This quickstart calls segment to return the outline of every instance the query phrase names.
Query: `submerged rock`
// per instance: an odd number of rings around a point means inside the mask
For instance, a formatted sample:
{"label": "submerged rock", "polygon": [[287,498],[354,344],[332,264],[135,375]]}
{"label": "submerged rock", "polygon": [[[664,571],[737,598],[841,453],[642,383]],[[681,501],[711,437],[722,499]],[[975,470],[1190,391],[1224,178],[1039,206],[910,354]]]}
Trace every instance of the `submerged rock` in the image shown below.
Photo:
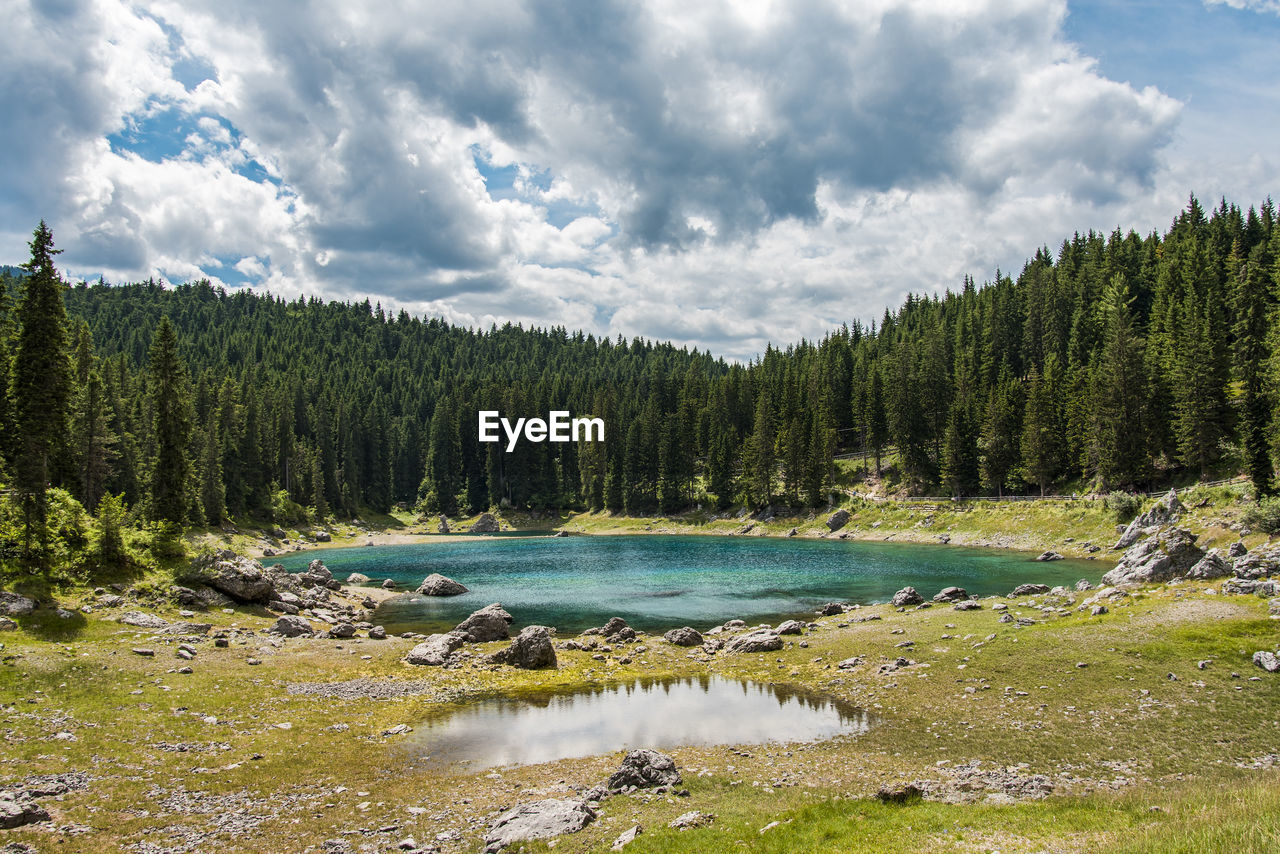
{"label": "submerged rock", "polygon": [[417,593],[430,596],[450,596],[459,595],[469,592],[464,585],[438,573],[432,573],[426,577],[417,589]]}
{"label": "submerged rock", "polygon": [[684,647],[690,647],[699,646],[703,643],[704,639],[701,634],[691,627],[687,626],[670,630],[664,634],[664,640],[674,645]]}
{"label": "submerged rock", "polygon": [[607,786],[610,791],[617,791],[628,787],[645,788],[660,786],[673,786],[681,783],[681,776],[675,762],[669,755],[648,749],[637,749],[629,752],[616,772],[609,777]]}
{"label": "submerged rock", "polygon": [[480,643],[510,638],[509,625],[513,620],[513,616],[504,610],[500,603],[494,603],[473,613],[453,630],[460,633],[471,643]]}
{"label": "submerged rock", "polygon": [[580,831],[596,818],[595,812],[583,802],[559,799],[547,799],[518,805],[500,815],[493,823],[484,838],[486,854],[493,854],[516,842],[530,840],[551,838]]}
{"label": "submerged rock", "polygon": [[1063,555],[1054,551],[1050,550],[1040,554],[1035,560],[1039,562],[1051,562],[1065,559]]}
{"label": "submerged rock", "polygon": [[495,663],[510,665],[526,669],[556,668],[557,660],[551,637],[553,630],[548,626],[532,625],[523,628],[508,648],[491,655],[489,659]]}

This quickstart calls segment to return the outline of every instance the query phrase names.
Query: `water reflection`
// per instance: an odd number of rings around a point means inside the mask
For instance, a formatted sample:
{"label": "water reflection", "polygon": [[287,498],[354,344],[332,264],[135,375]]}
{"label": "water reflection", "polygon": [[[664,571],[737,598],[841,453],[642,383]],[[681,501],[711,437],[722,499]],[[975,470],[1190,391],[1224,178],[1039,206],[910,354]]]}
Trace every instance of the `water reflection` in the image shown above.
{"label": "water reflection", "polygon": [[672,680],[639,679],[633,682],[563,694],[546,694],[519,700],[497,699],[473,703],[420,725],[411,736],[410,748],[425,755],[430,764],[472,771],[492,767],[538,763],[640,747],[667,748],[689,745],[748,744],[813,741],[866,732],[875,720],[865,711],[835,698],[795,687],[710,676]]}

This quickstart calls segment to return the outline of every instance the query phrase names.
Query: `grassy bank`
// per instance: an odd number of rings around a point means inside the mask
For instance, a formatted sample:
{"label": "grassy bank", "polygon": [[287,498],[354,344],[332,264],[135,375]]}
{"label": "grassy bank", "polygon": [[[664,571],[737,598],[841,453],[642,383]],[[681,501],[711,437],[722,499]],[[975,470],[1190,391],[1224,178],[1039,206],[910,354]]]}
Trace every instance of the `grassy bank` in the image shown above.
{"label": "grassy bank", "polygon": [[[1001,850],[1265,851],[1277,843],[1276,751],[1280,679],[1250,665],[1252,651],[1277,646],[1277,626],[1262,599],[1211,595],[1207,585],[1174,585],[1123,598],[1098,617],[1065,601],[1000,600],[1034,624],[1000,623],[989,599],[980,611],[958,612],[942,607],[900,613],[884,605],[817,621],[818,627],[774,654],[718,655],[709,662],[650,636],[595,661],[588,652],[560,651],[558,670],[534,672],[470,665],[454,670],[409,667],[400,662],[413,640],[270,639],[262,633],[272,617],[252,609],[199,615],[231,636],[225,650],[201,639],[190,674],[177,673],[176,638],[123,626],[85,597],[64,599],[66,608],[89,603],[93,612],[62,620],[42,611],[3,637],[0,691],[5,745],[0,777],[8,781],[81,769],[91,776],[86,788],[47,802],[55,822],[0,833],[0,841],[91,851],[318,851],[323,840],[346,835],[356,850],[390,851],[407,835],[450,851],[475,851],[486,822],[502,808],[541,797],[570,797],[599,782],[618,764],[621,754],[492,772],[446,773],[425,764],[402,737],[382,734],[400,723],[415,726],[470,699],[709,673],[805,686],[877,712],[884,722],[865,735],[810,745],[686,748],[672,751],[685,774],[688,799],[640,793],[605,800],[599,822],[557,843],[556,851],[599,851],[635,822],[646,830],[628,851],[844,851]],[[887,807],[870,798],[879,786],[915,779],[946,779],[947,768],[973,760],[1050,777],[1055,794],[1041,801],[968,805],[922,802]],[[290,693],[290,685],[355,680],[414,690],[413,696],[375,700],[356,688],[329,697]],[[717,815],[710,827],[677,832],[666,824],[689,809]],[[885,675],[877,667],[905,653],[918,663]],[[866,663],[850,671],[833,666],[855,654]]]}

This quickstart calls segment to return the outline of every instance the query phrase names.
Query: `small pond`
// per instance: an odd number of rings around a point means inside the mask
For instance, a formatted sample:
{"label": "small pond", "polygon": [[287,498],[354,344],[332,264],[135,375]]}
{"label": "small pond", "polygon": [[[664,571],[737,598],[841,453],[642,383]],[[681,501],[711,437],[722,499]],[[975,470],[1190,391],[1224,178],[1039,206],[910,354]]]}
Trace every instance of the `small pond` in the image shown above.
{"label": "small pond", "polygon": [[418,725],[409,737],[408,749],[424,756],[428,764],[470,772],[495,767],[540,763],[638,748],[669,749],[681,746],[807,742],[866,732],[875,721],[871,714],[836,698],[789,686],[710,676],[672,680],[643,680],[570,693],[548,694],[517,700],[503,698],[470,703]]}

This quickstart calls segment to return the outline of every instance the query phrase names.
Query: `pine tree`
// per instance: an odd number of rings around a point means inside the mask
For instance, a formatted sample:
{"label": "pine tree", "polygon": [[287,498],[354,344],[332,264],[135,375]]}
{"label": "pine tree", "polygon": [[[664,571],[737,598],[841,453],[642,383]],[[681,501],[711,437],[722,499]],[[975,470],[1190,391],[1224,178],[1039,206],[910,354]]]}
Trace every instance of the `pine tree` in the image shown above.
{"label": "pine tree", "polygon": [[432,417],[429,436],[426,475],[423,482],[424,506],[428,512],[455,515],[457,511],[457,496],[460,489],[460,460],[461,452],[452,411],[441,403]]}
{"label": "pine tree", "polygon": [[752,434],[748,440],[744,455],[746,485],[750,502],[757,507],[764,507],[773,500],[776,476],[775,437],[774,417],[771,400],[768,390],[762,388],[758,395]]}
{"label": "pine tree", "polygon": [[1143,340],[1135,330],[1130,307],[1131,297],[1124,277],[1115,276],[1104,293],[1101,308],[1104,320],[1102,349],[1092,368],[1094,409],[1093,426],[1093,451],[1096,470],[1106,488],[1134,486],[1147,479],[1147,457],[1145,440]]}
{"label": "pine tree", "polygon": [[1063,420],[1061,414],[1057,376],[1059,369],[1058,355],[1052,352],[1045,362],[1045,374],[1042,378],[1033,364],[1029,379],[1021,437],[1021,451],[1025,480],[1038,487],[1041,496],[1045,496],[1047,487],[1058,475],[1063,464],[1064,454]]}
{"label": "pine tree", "polygon": [[884,400],[883,381],[879,369],[872,368],[866,420],[869,444],[874,454],[876,477],[880,477],[882,470],[882,452],[890,437],[889,427]]}
{"label": "pine tree", "polygon": [[187,368],[178,351],[177,334],[167,316],[163,316],[157,326],[149,356],[149,369],[152,422],[155,450],[150,483],[151,489],[150,516],[153,520],[182,525],[186,515],[188,481],[191,469],[188,450],[191,427],[191,402]]}
{"label": "pine tree", "polygon": [[1235,331],[1234,367],[1241,391],[1239,402],[1239,428],[1246,469],[1258,496],[1268,495],[1272,490],[1273,470],[1267,438],[1267,430],[1272,408],[1265,384],[1265,367],[1271,356],[1267,338],[1269,306],[1268,270],[1270,262],[1265,244],[1259,243],[1250,253],[1247,262],[1240,258],[1238,243],[1232,255],[1231,272],[1236,285],[1234,296]]}
{"label": "pine tree", "polygon": [[13,475],[23,514],[23,553],[30,566],[48,571],[47,489],[50,485],[50,471],[53,455],[66,444],[72,392],[72,374],[68,351],[67,317],[63,300],[64,285],[52,261],[61,250],[55,250],[52,233],[42,219],[32,236],[30,261],[23,265],[28,274],[22,281],[22,297],[18,312],[19,331],[11,366],[9,391],[16,435]]}
{"label": "pine tree", "polygon": [[1018,386],[1006,370],[1002,371],[999,378],[990,391],[982,424],[980,441],[982,482],[985,487],[1001,496],[1012,472],[1018,466],[1021,435],[1021,425],[1018,417],[1020,406],[1016,398]]}

